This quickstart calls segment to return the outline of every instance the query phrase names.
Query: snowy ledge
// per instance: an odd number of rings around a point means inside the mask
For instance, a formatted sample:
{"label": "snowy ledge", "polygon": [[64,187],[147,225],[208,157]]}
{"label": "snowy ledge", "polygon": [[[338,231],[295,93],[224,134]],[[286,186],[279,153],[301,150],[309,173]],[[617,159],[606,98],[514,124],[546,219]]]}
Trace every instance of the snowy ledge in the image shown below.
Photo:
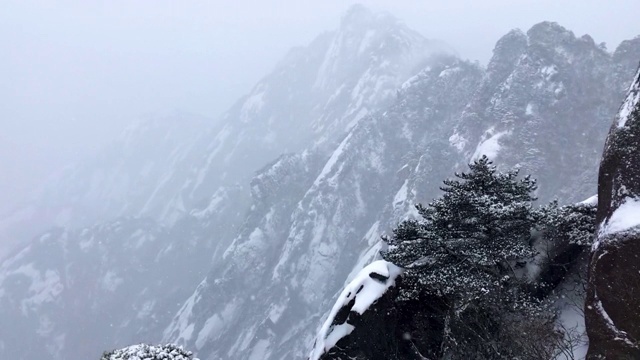
{"label": "snowy ledge", "polygon": [[[338,341],[351,333],[356,328],[348,322],[351,313],[354,312],[361,315],[391,287],[395,285],[395,279],[402,273],[402,269],[389,262],[382,260],[378,260],[363,268],[358,274],[344,289],[338,298],[317,336],[308,360],[317,360],[335,346]],[[349,315],[342,319],[336,319],[338,314],[345,314],[345,311]]]}
{"label": "snowy ledge", "polygon": [[625,232],[635,228],[640,227],[640,198],[627,198],[611,215],[611,216],[602,223],[598,232],[597,238],[593,246],[593,250],[597,249],[600,244],[600,239],[607,236],[622,232]]}

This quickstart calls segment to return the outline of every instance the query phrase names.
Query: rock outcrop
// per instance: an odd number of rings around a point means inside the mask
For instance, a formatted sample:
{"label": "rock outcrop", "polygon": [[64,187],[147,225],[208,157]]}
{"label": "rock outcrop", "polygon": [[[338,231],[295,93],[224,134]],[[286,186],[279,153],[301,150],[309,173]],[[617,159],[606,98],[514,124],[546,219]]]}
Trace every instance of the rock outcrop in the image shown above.
{"label": "rock outcrop", "polygon": [[598,194],[599,198],[597,215],[598,231],[592,250],[589,271],[588,293],[585,311],[587,330],[590,341],[587,359],[640,359],[640,156],[640,72],[638,72],[619,111],[610,130],[605,146],[599,174]]}

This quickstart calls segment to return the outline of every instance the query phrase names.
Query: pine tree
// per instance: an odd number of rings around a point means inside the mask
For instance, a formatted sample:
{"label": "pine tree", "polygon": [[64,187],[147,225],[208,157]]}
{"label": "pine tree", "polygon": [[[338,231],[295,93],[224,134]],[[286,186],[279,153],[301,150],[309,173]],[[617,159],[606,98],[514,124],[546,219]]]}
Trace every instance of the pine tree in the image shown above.
{"label": "pine tree", "polygon": [[417,277],[416,282],[422,288],[443,296],[455,294],[470,299],[486,295],[502,287],[502,283],[515,280],[513,268],[516,261],[532,257],[535,253],[531,245],[531,229],[536,221],[536,212],[531,209],[537,183],[529,177],[517,179],[518,171],[499,172],[489,159],[484,156],[470,165],[470,172],[455,174],[456,179],[444,180],[443,195],[425,207],[417,205],[422,221],[412,220],[404,222],[395,229],[392,237],[387,239],[389,247],[382,257],[408,269],[404,277]]}
{"label": "pine tree", "polygon": [[595,231],[596,223],[595,219],[597,209],[596,205],[580,203],[559,207],[557,201],[554,201],[541,209],[541,219],[539,227],[543,234],[544,238],[551,240],[567,239],[569,244],[573,244],[583,246],[591,246]]}
{"label": "pine tree", "polygon": [[[441,356],[452,359],[467,358],[472,353],[476,359],[505,359],[509,358],[534,359],[551,350],[548,339],[557,336],[553,327],[553,314],[531,297],[526,290],[526,281],[515,271],[518,264],[533,257],[536,253],[532,245],[532,231],[542,216],[539,211],[532,208],[537,183],[529,177],[518,178],[518,171],[499,172],[486,156],[469,165],[470,172],[456,174],[454,179],[444,180],[443,195],[426,206],[416,206],[422,219],[405,221],[396,228],[390,238],[384,238],[389,246],[383,254],[383,258],[407,269],[402,276],[403,284],[398,300],[416,299],[418,294],[425,293],[441,297],[449,308],[447,313],[442,315],[444,325]],[[519,327],[538,330],[535,336],[523,334]]]}

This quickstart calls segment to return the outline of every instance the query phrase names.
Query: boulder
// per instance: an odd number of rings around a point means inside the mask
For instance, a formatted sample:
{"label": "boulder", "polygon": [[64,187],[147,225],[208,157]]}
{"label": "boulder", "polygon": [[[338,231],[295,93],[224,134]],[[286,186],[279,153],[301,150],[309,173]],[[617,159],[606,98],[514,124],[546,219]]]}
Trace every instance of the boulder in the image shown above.
{"label": "boulder", "polygon": [[598,183],[598,209],[596,218],[597,226],[596,238],[591,250],[585,311],[585,319],[590,343],[587,359],[640,359],[640,159],[640,72],[638,72],[616,117],[607,138],[600,167]]}

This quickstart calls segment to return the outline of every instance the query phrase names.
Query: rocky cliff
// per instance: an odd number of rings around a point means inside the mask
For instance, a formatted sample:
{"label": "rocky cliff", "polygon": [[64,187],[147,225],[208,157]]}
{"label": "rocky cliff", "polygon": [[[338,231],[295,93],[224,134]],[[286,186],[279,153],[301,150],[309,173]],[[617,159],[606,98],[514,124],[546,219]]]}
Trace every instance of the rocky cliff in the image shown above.
{"label": "rocky cliff", "polygon": [[618,113],[615,118],[608,135],[600,167],[598,187],[598,233],[592,249],[589,270],[588,295],[586,306],[586,321],[590,342],[588,359],[640,359],[640,103],[640,72],[638,72]]}

